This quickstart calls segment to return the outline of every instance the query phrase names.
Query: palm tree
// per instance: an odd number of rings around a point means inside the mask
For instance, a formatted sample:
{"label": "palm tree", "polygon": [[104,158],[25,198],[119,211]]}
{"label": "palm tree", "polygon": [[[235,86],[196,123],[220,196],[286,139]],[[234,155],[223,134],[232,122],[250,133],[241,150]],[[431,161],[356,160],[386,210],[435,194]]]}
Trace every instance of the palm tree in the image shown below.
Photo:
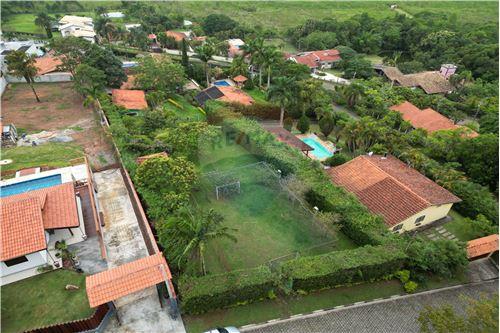
{"label": "palm tree", "polygon": [[259,86],[262,86],[262,67],[263,51],[265,47],[263,38],[256,38],[249,41],[249,43],[242,46],[243,51],[245,56],[250,56],[250,64],[259,66]]}
{"label": "palm tree", "polygon": [[262,56],[262,65],[266,67],[267,67],[267,88],[269,89],[271,81],[271,78],[272,66],[276,64],[281,58],[281,53],[277,51],[277,49],[273,46],[267,46],[263,49]]}
{"label": "palm tree", "polygon": [[269,100],[276,103],[280,105],[281,110],[280,115],[280,126],[284,126],[283,125],[285,106],[289,104],[289,103],[293,97],[292,90],[295,82],[292,78],[284,77],[279,77],[275,79],[274,85],[268,90],[268,96]]}
{"label": "palm tree", "polygon": [[20,77],[24,78],[31,88],[36,98],[37,102],[41,102],[34,88],[33,83],[38,71],[38,69],[35,64],[35,55],[28,55],[23,51],[13,51],[6,56],[6,60],[8,68],[10,74],[16,77]]}
{"label": "palm tree", "polygon": [[235,57],[234,57],[231,63],[231,65],[229,69],[229,73],[234,77],[238,75],[242,75],[247,76],[248,74],[248,66],[243,56],[237,56]]}
{"label": "palm tree", "polygon": [[361,85],[356,83],[352,83],[351,85],[345,86],[341,89],[341,92],[345,99],[347,103],[348,107],[352,109],[359,100],[364,94],[364,89]]}
{"label": "palm tree", "polygon": [[113,35],[118,29],[116,25],[109,18],[105,17],[99,17],[96,21],[95,25],[95,29],[98,34],[103,37],[107,39],[108,42],[111,42]]}
{"label": "palm tree", "polygon": [[52,38],[52,28],[51,26],[54,19],[45,13],[39,13],[36,17],[34,23],[38,26],[42,27],[46,32],[46,34],[49,39]]}
{"label": "palm tree", "polygon": [[200,265],[200,269],[203,275],[206,275],[205,254],[208,243],[213,240],[225,238],[235,242],[238,240],[230,233],[235,230],[222,225],[223,217],[212,209],[207,212],[195,212],[194,215],[190,212],[188,208],[181,208],[179,211],[179,218],[175,219],[172,228],[172,238],[177,239],[181,239],[184,243],[181,249],[182,251],[177,259],[179,265],[184,260],[188,258],[195,258],[199,260]]}
{"label": "palm tree", "polygon": [[197,54],[199,59],[204,63],[206,76],[206,81],[208,87],[210,85],[210,81],[209,68],[208,61],[212,59],[212,57],[215,53],[215,49],[212,43],[208,42],[203,45],[196,48],[195,51]]}

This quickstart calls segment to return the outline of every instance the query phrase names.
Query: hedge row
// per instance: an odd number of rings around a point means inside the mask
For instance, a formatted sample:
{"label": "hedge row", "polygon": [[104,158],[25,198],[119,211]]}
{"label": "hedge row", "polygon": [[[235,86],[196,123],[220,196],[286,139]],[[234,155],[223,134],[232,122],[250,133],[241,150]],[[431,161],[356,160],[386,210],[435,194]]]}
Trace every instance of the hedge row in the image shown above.
{"label": "hedge row", "polygon": [[285,175],[293,173],[311,189],[309,194],[306,198],[311,206],[316,206],[323,211],[335,212],[341,215],[342,231],[359,245],[378,245],[384,243],[392,238],[381,217],[373,215],[360,203],[356,197],[332,183],[326,173],[322,172],[320,164],[316,161],[307,158],[297,150],[276,140],[273,135],[264,130],[257,122],[243,118],[225,118],[223,127],[227,135],[234,137],[236,141],[252,153],[258,155],[263,160],[271,164]]}
{"label": "hedge row", "polygon": [[273,293],[276,282],[276,277],[267,266],[261,266],[253,269],[238,270],[216,275],[209,275],[201,277],[192,277],[181,279],[178,285],[179,291],[182,296],[182,308],[185,313],[196,314],[205,312],[211,310],[241,303],[251,302],[265,298]]}
{"label": "hedge row", "polygon": [[293,290],[303,290],[308,291],[315,290],[358,282],[374,280],[382,278],[399,270],[403,267],[406,257],[405,253],[401,250],[394,246],[367,246],[352,250],[338,251],[311,257],[303,257],[291,260],[283,264],[282,269],[283,277],[291,281]]}
{"label": "hedge row", "polygon": [[280,120],[280,107],[270,103],[257,101],[250,105],[244,105],[240,103],[230,103],[229,105],[232,110],[241,114],[247,117],[254,118],[261,120]]}

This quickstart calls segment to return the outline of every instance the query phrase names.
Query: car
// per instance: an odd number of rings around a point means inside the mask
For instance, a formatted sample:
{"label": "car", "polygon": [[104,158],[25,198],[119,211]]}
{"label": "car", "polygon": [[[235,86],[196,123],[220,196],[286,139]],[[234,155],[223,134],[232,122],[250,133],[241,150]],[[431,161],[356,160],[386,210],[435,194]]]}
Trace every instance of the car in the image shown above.
{"label": "car", "polygon": [[232,327],[233,326],[229,327],[220,327],[213,329],[210,330],[203,333],[240,333],[240,332],[236,327]]}

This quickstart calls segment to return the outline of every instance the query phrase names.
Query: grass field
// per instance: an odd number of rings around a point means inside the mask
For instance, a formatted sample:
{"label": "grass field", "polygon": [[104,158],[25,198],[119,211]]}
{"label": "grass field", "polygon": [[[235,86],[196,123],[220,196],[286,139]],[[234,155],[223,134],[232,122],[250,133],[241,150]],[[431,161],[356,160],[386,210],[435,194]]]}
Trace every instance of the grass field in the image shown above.
{"label": "grass field", "polygon": [[[237,230],[232,233],[237,239],[237,243],[224,239],[211,243],[207,252],[207,268],[210,273],[216,273],[258,266],[278,257],[289,255],[293,257],[297,252],[303,255],[313,255],[341,249],[356,247],[349,239],[339,232],[326,230],[313,217],[309,210],[290,200],[279,184],[278,179],[267,167],[257,166],[244,167],[230,173],[225,172],[222,182],[213,181],[221,175],[212,175],[201,178],[202,190],[196,193],[195,200],[200,207],[206,210],[212,208],[225,217],[224,225]],[[201,157],[202,169],[225,170],[259,161],[256,157],[248,154],[239,144],[207,150]],[[216,186],[232,180],[241,181],[240,193],[217,201],[214,192]],[[208,156],[207,161],[203,156]]]}
{"label": "grass field", "polygon": [[280,38],[272,38],[274,39],[269,39],[265,40],[265,44],[274,46],[279,50],[285,52],[291,53],[295,53],[298,51],[296,47],[288,41],[284,39]]}
{"label": "grass field", "polygon": [[[88,302],[85,290],[85,276],[68,270],[59,269],[4,286],[2,286],[1,301],[1,330],[5,333],[11,333],[23,331],[53,324],[85,318],[90,316],[94,310],[90,308]],[[78,286],[80,290],[74,290],[68,291],[64,289],[67,284],[72,284]]]}
{"label": "grass field", "polygon": [[192,105],[181,96],[175,96],[173,99],[174,103],[168,101],[164,104],[164,108],[167,110],[173,111],[179,118],[183,120],[196,121],[200,121],[205,120],[205,114],[201,110],[196,107]]}

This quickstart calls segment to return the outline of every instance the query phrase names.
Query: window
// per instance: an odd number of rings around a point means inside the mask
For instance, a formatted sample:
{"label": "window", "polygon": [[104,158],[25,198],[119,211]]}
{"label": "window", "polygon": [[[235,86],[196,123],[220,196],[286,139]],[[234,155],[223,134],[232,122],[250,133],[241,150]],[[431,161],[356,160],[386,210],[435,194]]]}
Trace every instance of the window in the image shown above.
{"label": "window", "polygon": [[415,222],[415,224],[422,222],[425,218],[425,215],[418,217]]}
{"label": "window", "polygon": [[8,267],[14,266],[28,261],[27,257],[25,256],[21,256],[16,258],[4,261],[5,265]]}
{"label": "window", "polygon": [[404,225],[400,224],[396,226],[391,230],[396,231],[400,230],[403,226]]}

